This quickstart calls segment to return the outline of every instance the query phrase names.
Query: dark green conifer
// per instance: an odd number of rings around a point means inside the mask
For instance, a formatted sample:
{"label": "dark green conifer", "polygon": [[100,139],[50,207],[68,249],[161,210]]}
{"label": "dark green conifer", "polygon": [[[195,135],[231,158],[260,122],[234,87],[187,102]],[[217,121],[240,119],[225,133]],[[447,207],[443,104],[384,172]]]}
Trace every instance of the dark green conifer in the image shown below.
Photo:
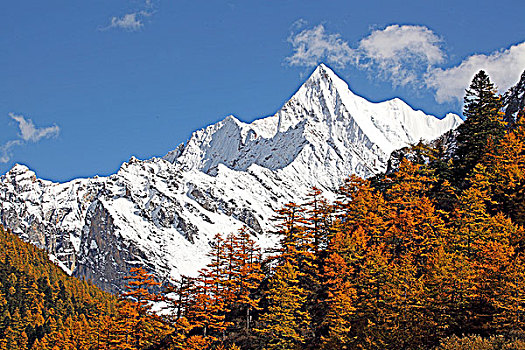
{"label": "dark green conifer", "polygon": [[490,80],[489,76],[481,69],[474,77],[464,99],[464,114],[466,121],[457,128],[457,146],[454,157],[456,179],[456,184],[460,187],[464,186],[464,180],[467,175],[479,162],[488,149],[487,147],[500,139],[504,135],[505,131],[501,113],[502,103],[500,98],[497,94],[495,86]]}

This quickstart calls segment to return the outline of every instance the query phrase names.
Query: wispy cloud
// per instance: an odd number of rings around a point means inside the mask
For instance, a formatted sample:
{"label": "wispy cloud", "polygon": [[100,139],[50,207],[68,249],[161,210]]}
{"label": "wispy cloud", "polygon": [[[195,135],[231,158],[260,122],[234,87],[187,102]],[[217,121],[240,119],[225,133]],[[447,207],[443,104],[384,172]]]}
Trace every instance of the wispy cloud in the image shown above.
{"label": "wispy cloud", "polygon": [[291,28],[294,31],[299,30],[303,28],[307,25],[308,25],[308,21],[302,18],[299,18],[299,19],[292,23]]}
{"label": "wispy cloud", "polygon": [[310,29],[305,29],[298,33],[293,33],[287,40],[292,44],[293,54],[284,60],[290,65],[312,67],[323,61],[341,67],[345,67],[350,64],[354,65],[362,69],[367,69],[379,74],[385,79],[391,81],[394,86],[399,85],[403,86],[416,81],[434,64],[443,62],[446,56],[442,48],[442,40],[428,28],[422,26],[404,25],[392,25],[380,30],[375,30],[368,36],[362,39],[354,49],[338,34],[327,33],[324,25],[320,24]]}
{"label": "wispy cloud", "polygon": [[442,39],[426,27],[413,25],[390,25],[384,29],[372,31],[370,35],[361,40],[356,51],[357,61],[357,66],[377,72],[385,79],[391,81],[394,86],[404,86],[419,82],[424,73],[434,65],[443,63],[446,57],[442,45]]}
{"label": "wispy cloud", "polygon": [[481,54],[476,54],[468,57],[462,61],[459,65],[449,68],[443,68],[435,67],[431,69],[425,77],[425,82],[427,86],[435,91],[435,98],[438,103],[461,101],[465,90],[469,85],[473,77],[478,71],[482,69],[486,71],[495,83],[501,93],[505,92],[519,80],[520,75],[525,68],[525,41],[507,49],[496,51],[487,55]]}
{"label": "wispy cloud", "polygon": [[21,145],[23,142],[20,140],[10,140],[0,147],[0,163],[6,163],[11,159],[12,155],[12,148],[15,146]]}
{"label": "wispy cloud", "polygon": [[21,115],[17,115],[13,113],[9,113],[9,116],[18,123],[20,133],[19,135],[22,140],[26,141],[37,142],[43,138],[49,138],[58,136],[60,129],[56,124],[52,126],[43,128],[37,128],[31,119],[26,119]]}
{"label": "wispy cloud", "polygon": [[129,31],[137,31],[141,29],[144,25],[141,17],[139,12],[135,13],[128,13],[121,17],[112,17],[111,24],[106,29],[113,28],[118,28],[123,29]]}
{"label": "wispy cloud", "polygon": [[154,0],[145,0],[141,10],[133,11],[125,14],[121,16],[115,16],[111,17],[110,24],[104,27],[99,28],[99,30],[104,31],[110,29],[121,29],[126,31],[133,32],[141,30],[144,26],[144,22],[146,18],[152,16],[154,12]]}
{"label": "wispy cloud", "polygon": [[416,88],[428,88],[434,92],[436,101],[441,103],[461,101],[464,93],[475,73],[481,69],[486,70],[502,92],[517,82],[521,73],[525,68],[525,42],[485,55],[473,55],[465,58],[459,65],[449,68],[445,67],[448,61],[443,39],[429,28],[419,25],[402,25],[394,24],[381,29],[372,30],[370,34],[363,38],[353,47],[337,33],[329,33],[322,24],[291,34],[288,39],[293,49],[292,55],[284,59],[288,65],[309,67],[325,62],[343,68],[351,65],[359,69],[368,71],[373,75],[391,83],[394,87],[401,86],[410,86]]}
{"label": "wispy cloud", "polygon": [[[298,33],[292,33],[288,39],[294,50],[293,54],[285,59],[288,64],[294,66],[304,66],[308,67],[317,65],[322,61],[341,67],[345,66],[354,58],[354,50],[350,48],[347,42],[343,40],[339,34],[327,34],[323,25],[321,24],[313,28],[304,30]],[[294,22],[297,24],[304,24],[301,22]]]}
{"label": "wispy cloud", "polygon": [[56,125],[40,128],[35,126],[32,120],[21,115],[17,115],[9,112],[9,117],[18,123],[19,132],[18,139],[8,141],[4,144],[0,146],[0,163],[6,163],[12,158],[12,149],[16,146],[21,146],[28,142],[36,143],[43,139],[47,139],[57,137],[60,132],[60,128]]}

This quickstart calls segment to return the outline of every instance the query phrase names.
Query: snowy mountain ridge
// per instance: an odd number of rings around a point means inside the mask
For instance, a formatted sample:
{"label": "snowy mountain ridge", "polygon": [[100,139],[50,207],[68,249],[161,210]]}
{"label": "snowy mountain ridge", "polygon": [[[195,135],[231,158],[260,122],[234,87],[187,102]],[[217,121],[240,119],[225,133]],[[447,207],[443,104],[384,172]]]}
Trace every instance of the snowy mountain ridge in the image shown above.
{"label": "snowy mountain ridge", "polygon": [[[397,98],[379,103],[372,103],[352,92],[346,83],[322,63],[291,99],[275,115],[257,120],[250,124],[243,123],[233,116],[229,116],[222,121],[194,133],[185,147],[167,155],[164,159],[179,164],[185,169],[197,169],[209,173],[220,163],[237,170],[245,170],[252,164],[257,164],[272,170],[282,169],[292,162],[304,146],[328,142],[334,152],[341,153],[352,147],[350,143],[362,137],[364,142],[381,153],[388,155],[394,150],[419,141],[420,139],[433,140],[445,132],[458,126],[462,120],[456,115],[450,114],[441,120],[420,111],[415,111],[403,101]],[[285,144],[284,154],[275,154],[276,147]],[[368,170],[381,170],[381,164]],[[290,142],[296,138],[300,139],[300,143]],[[369,173],[357,173],[362,176],[372,175]]]}
{"label": "snowy mountain ridge", "polygon": [[39,179],[25,166],[17,165],[0,178],[0,221],[27,240],[47,249],[53,257],[66,271],[87,278],[108,291],[119,291],[130,268],[139,264],[155,272],[159,278],[174,278],[181,274],[193,274],[206,263],[209,241],[217,232],[228,233],[247,225],[263,247],[271,246],[276,239],[268,233],[272,228],[269,218],[284,204],[290,201],[300,202],[314,186],[323,189],[327,198],[333,198],[342,180],[351,174],[367,177],[385,170],[389,155],[394,150],[422,140],[431,140],[462,123],[457,115],[450,114],[441,120],[414,110],[400,99],[372,103],[350,91],[347,84],[325,65],[320,65],[294,95],[275,115],[256,120],[249,124],[230,116],[215,124],[194,132],[190,139],[162,158],[138,160],[133,157],[112,176],[73,180],[62,184]]}

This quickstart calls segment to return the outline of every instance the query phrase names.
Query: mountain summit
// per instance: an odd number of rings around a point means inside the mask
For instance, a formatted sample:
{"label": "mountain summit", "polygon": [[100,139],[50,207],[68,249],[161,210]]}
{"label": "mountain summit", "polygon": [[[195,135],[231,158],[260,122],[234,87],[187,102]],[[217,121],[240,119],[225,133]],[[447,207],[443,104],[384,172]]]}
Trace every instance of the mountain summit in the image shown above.
{"label": "mountain summit", "polygon": [[231,169],[245,171],[254,164],[274,171],[285,169],[293,163],[297,169],[298,163],[307,164],[312,177],[306,180],[311,185],[311,181],[321,181],[315,184],[330,188],[338,185],[342,176],[347,176],[351,173],[367,177],[383,170],[391,152],[421,139],[431,140],[462,123],[458,115],[450,114],[441,120],[414,110],[399,98],[379,103],[373,103],[353,93],[345,82],[322,63],[293,96],[275,115],[256,120],[248,125],[231,116],[218,123],[194,133],[186,145],[167,155],[165,159],[187,170],[194,169],[210,174],[216,174],[218,164],[222,164]]}
{"label": "mountain summit", "polygon": [[27,240],[49,251],[52,258],[70,273],[87,278],[108,291],[118,291],[124,283],[123,277],[136,265],[144,266],[162,278],[176,277],[180,274],[193,274],[205,264],[210,240],[216,232],[228,233],[246,225],[257,238],[262,247],[273,245],[271,218],[276,210],[289,201],[300,202],[315,186],[324,190],[326,196],[331,199],[344,178],[352,174],[367,177],[385,170],[388,157],[392,151],[423,139],[429,141],[458,126],[462,120],[456,115],[450,114],[441,119],[414,110],[399,98],[375,104],[354,94],[345,82],[322,63],[291,98],[276,114],[247,123],[230,116],[215,124],[194,132],[190,139],[162,158],[139,160],[133,157],[112,176],[73,180],[66,183],[55,183],[39,179],[27,167],[18,165],[0,178],[0,222]]}

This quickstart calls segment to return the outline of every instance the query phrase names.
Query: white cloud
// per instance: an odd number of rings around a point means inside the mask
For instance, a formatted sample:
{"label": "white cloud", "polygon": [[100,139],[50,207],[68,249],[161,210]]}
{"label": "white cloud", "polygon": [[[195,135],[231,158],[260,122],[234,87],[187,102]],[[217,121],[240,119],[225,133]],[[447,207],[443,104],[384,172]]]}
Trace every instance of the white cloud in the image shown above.
{"label": "white cloud", "polygon": [[18,123],[19,131],[19,139],[11,140],[0,146],[0,163],[6,163],[11,159],[12,153],[12,148],[16,146],[20,146],[27,142],[35,143],[45,138],[50,138],[57,137],[60,132],[60,128],[56,125],[40,128],[36,127],[31,119],[27,119],[20,115],[9,113],[9,117],[16,121]]}
{"label": "white cloud", "polygon": [[99,28],[99,30],[103,31],[114,28],[118,29],[122,29],[126,31],[132,32],[139,31],[144,25],[144,18],[152,16],[155,12],[155,6],[158,1],[154,0],[145,0],[139,8],[143,8],[141,10],[137,10],[126,14],[120,17],[119,16],[115,16],[111,18],[111,22],[108,26]]}
{"label": "white cloud", "polygon": [[[432,65],[443,63],[446,57],[442,47],[442,39],[426,27],[411,25],[390,25],[384,29],[376,30],[359,42],[356,48],[352,48],[340,35],[327,33],[324,26],[320,24],[310,29],[306,29],[298,33],[292,33],[288,39],[293,48],[293,54],[285,59],[289,65],[312,67],[323,61],[343,68],[349,64],[378,73],[383,79],[388,80],[395,86],[403,86],[420,81],[422,77]],[[304,22],[300,21],[293,24],[294,28],[298,22],[302,26]]]}
{"label": "white cloud", "polygon": [[299,18],[299,19],[292,23],[291,28],[293,30],[298,30],[304,28],[308,23],[309,22],[302,18]]}
{"label": "white cloud", "polygon": [[341,39],[340,34],[327,34],[323,25],[321,24],[311,29],[306,29],[298,33],[292,33],[288,39],[294,50],[293,54],[285,59],[288,64],[294,66],[304,66],[309,67],[317,65],[322,61],[341,67],[345,67],[354,57],[354,50],[350,48],[347,42]]}
{"label": "white cloud", "polygon": [[12,155],[11,149],[15,146],[23,144],[21,140],[10,140],[0,147],[0,163],[6,163],[11,159]]}
{"label": "white cloud", "polygon": [[403,86],[416,83],[421,80],[422,75],[434,65],[444,63],[446,56],[442,47],[442,39],[427,27],[414,25],[391,25],[381,30],[374,30],[371,34],[360,41],[357,50],[357,67],[369,69],[380,74],[382,78],[390,81],[395,86]]}
{"label": "white cloud", "polygon": [[22,140],[27,141],[37,142],[43,138],[49,138],[58,136],[60,129],[56,124],[52,126],[43,128],[37,128],[31,119],[26,119],[21,115],[16,115],[12,113],[9,113],[9,116],[19,124],[20,136]]}
{"label": "white cloud", "polygon": [[[390,82],[394,86],[411,86],[417,88],[433,89],[437,103],[444,103],[462,101],[464,93],[474,75],[482,68],[486,71],[502,93],[517,82],[525,66],[525,42],[514,45],[507,49],[497,51],[487,55],[479,54],[467,57],[457,67],[443,68],[447,62],[443,39],[427,27],[419,25],[402,25],[394,24],[381,29],[374,30],[352,47],[338,33],[327,33],[323,24],[289,35],[288,42],[292,45],[293,54],[284,60],[290,65],[311,67],[324,62],[343,68],[351,64],[359,69],[366,70],[377,77]],[[293,30],[306,24],[302,19],[292,25]]]}
{"label": "white cloud", "polygon": [[142,12],[137,12],[133,13],[126,14],[121,17],[112,17],[110,25],[104,29],[114,28],[118,28],[123,29],[129,31],[137,31],[141,29],[144,25],[141,18]]}
{"label": "white cloud", "polygon": [[479,54],[470,56],[465,59],[457,66],[449,68],[434,68],[426,75],[425,80],[427,87],[434,89],[436,101],[440,103],[449,102],[462,101],[464,95],[465,89],[469,87],[471,81],[474,75],[481,69],[485,70],[495,84],[498,88],[500,93],[504,93],[507,89],[515,84],[519,79],[520,75],[525,68],[525,41],[507,49],[494,52],[488,55]]}

